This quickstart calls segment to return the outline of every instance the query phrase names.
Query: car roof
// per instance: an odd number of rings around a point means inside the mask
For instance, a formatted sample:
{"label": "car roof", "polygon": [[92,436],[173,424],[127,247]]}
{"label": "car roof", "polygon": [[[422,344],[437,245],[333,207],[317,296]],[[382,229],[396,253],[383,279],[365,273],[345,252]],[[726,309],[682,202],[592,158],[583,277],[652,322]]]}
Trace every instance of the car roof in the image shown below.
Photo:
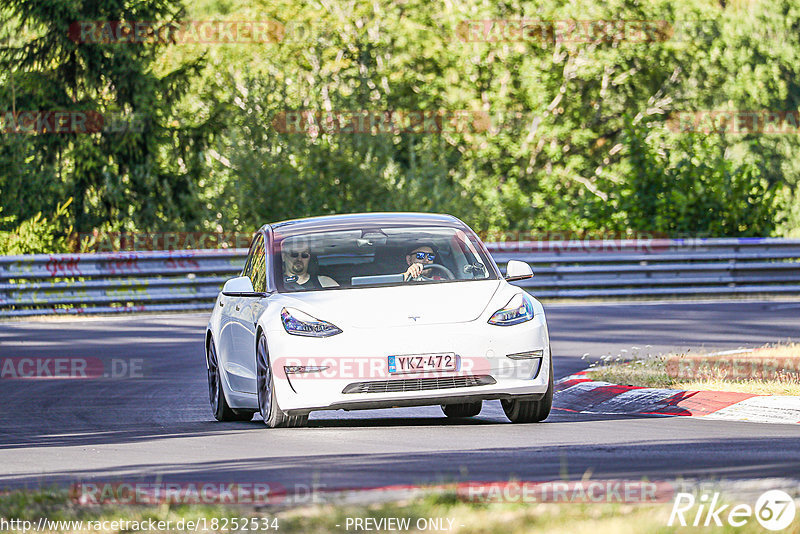
{"label": "car roof", "polygon": [[440,226],[466,228],[465,224],[457,218],[451,215],[430,213],[396,212],[379,212],[377,213],[364,213],[333,215],[290,220],[265,225],[264,229],[270,227],[278,233],[283,234],[287,233],[295,235],[299,233],[353,228],[369,226],[394,226],[413,225]]}

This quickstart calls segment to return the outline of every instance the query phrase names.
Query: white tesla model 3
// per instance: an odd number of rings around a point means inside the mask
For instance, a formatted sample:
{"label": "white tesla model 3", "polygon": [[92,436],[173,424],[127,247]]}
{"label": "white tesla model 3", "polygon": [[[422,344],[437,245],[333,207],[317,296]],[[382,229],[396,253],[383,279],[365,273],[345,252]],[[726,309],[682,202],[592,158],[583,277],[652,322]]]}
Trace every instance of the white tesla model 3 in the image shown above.
{"label": "white tesla model 3", "polygon": [[459,219],[448,215],[411,213],[371,213],[310,218],[265,225],[255,234],[241,276],[226,281],[208,323],[205,344],[210,400],[216,420],[249,420],[259,411],[268,427],[305,425],[312,410],[367,409],[440,404],[448,417],[477,416],[484,400],[498,399],[511,422],[540,422],[549,416],[553,393],[552,357],[543,305],[524,291],[507,282],[533,276],[526,262],[509,261],[505,279],[477,235]]}

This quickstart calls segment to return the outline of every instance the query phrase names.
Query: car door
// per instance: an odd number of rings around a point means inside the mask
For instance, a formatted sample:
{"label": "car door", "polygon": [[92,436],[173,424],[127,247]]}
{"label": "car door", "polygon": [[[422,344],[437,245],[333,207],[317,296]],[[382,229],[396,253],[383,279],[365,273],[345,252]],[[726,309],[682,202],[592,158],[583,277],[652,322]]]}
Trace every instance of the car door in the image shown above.
{"label": "car door", "polygon": [[[233,318],[232,313],[236,305],[239,305],[239,297],[227,296],[220,293],[218,301],[220,308],[219,332],[216,341],[220,366],[224,366],[228,362],[233,351],[233,337],[234,329],[232,325]],[[243,268],[238,276],[244,276],[249,271],[255,244],[255,238],[254,238],[248,251]]]}
{"label": "car door", "polygon": [[[238,297],[230,311],[231,322],[232,344],[226,369],[228,373],[231,387],[238,391],[249,393],[256,393],[255,356],[257,319],[260,315],[263,309],[262,299],[255,297]],[[267,292],[267,276],[264,234],[259,232],[254,239],[249,262],[243,276],[249,276],[255,292]]]}

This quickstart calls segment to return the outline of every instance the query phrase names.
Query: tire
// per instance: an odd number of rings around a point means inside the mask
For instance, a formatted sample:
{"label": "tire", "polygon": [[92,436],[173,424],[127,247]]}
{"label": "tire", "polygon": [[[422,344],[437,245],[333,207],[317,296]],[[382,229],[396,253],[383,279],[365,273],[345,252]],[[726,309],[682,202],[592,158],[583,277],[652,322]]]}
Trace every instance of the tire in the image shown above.
{"label": "tire", "polygon": [[231,409],[225,397],[222,383],[221,374],[219,370],[218,356],[213,338],[211,338],[208,343],[207,352],[209,398],[213,415],[217,421],[229,422],[232,421],[251,421],[254,411],[238,410]]}
{"label": "tire", "polygon": [[442,410],[447,417],[454,418],[463,418],[476,416],[481,412],[482,406],[482,401],[475,402],[441,405]]}
{"label": "tire", "polygon": [[501,404],[506,415],[512,423],[532,423],[544,421],[549,415],[552,405],[554,387],[554,383],[552,361],[552,354],[549,355],[549,373],[548,388],[543,398],[539,400],[527,400],[521,399],[501,400]]}
{"label": "tire", "polygon": [[308,415],[289,416],[281,410],[277,402],[274,386],[274,378],[271,368],[265,335],[260,334],[258,341],[256,353],[257,385],[259,410],[265,423],[269,428],[288,427],[297,427],[306,426],[308,419]]}

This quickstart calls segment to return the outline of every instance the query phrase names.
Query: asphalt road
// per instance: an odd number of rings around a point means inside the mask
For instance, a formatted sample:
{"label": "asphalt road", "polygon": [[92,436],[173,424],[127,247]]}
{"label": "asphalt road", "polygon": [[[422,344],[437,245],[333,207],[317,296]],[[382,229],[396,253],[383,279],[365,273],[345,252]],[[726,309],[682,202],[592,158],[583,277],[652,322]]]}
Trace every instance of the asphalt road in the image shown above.
{"label": "asphalt road", "polygon": [[[91,480],[103,482],[145,480],[241,483],[278,483],[288,488],[315,483],[328,487],[368,487],[450,480],[480,480],[580,478],[589,472],[595,478],[639,479],[800,477],[800,426],[704,420],[686,418],[589,416],[555,410],[544,424],[514,425],[507,422],[498,401],[485,403],[481,416],[466,422],[448,421],[437,407],[351,412],[321,412],[313,414],[308,428],[268,430],[260,420],[247,423],[216,423],[209,410],[202,346],[206,315],[159,316],[0,323],[0,356],[54,357],[63,356],[96,358],[107,372],[133,366],[133,377],[86,380],[0,380],[0,487],[38,486]],[[586,367],[581,357],[679,350],[726,349],[800,338],[800,302],[736,302],[720,303],[614,304],[546,305],[554,352],[557,378]]]}

